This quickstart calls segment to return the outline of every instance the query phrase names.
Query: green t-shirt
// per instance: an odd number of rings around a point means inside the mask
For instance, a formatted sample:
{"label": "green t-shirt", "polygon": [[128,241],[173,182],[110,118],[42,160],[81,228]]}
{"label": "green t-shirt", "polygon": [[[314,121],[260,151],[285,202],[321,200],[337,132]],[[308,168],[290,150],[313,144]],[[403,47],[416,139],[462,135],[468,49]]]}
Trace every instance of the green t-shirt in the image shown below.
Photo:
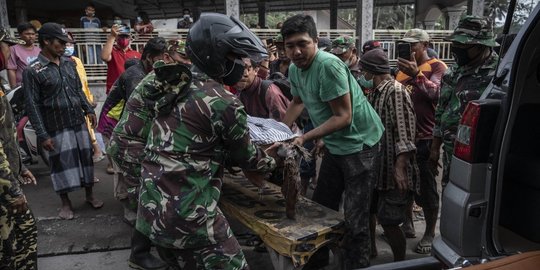
{"label": "green t-shirt", "polygon": [[302,70],[292,64],[289,69],[289,79],[291,83],[291,92],[293,96],[299,96],[302,100],[314,125],[319,126],[329,119],[333,114],[329,102],[350,92],[352,108],[352,121],[350,125],[323,138],[326,146],[332,155],[346,155],[361,151],[364,145],[372,146],[379,141],[384,130],[381,120],[364,95],[360,87],[346,65],[338,57],[323,51],[318,51],[310,67],[306,70]]}

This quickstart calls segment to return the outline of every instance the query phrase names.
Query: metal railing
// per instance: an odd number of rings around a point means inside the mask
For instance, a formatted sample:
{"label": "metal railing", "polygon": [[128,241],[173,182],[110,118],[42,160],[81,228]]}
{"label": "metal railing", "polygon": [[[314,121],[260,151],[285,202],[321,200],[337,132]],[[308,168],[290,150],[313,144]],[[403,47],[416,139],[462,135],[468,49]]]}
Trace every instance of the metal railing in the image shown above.
{"label": "metal railing", "polygon": [[[107,39],[108,30],[98,29],[93,29],[71,28],[69,30],[73,35],[76,42],[75,47],[76,54],[84,63],[89,81],[106,81],[107,66],[101,59],[101,50]],[[160,36],[166,39],[181,39],[186,38],[188,29],[156,29],[151,33],[139,35],[134,32],[132,33],[133,40],[131,44],[133,50],[141,51],[148,40],[154,37]],[[374,30],[374,35],[373,39],[380,41],[383,48],[387,49],[389,59],[393,64],[396,60],[395,54],[396,42],[403,36],[407,30]],[[443,37],[449,36],[452,31],[444,30],[429,30],[433,48],[439,53],[439,59],[451,64],[453,61],[450,51],[450,42],[443,41]],[[319,36],[327,37],[333,39],[341,35],[347,35],[355,37],[355,30],[351,29],[324,29],[319,31]],[[262,39],[275,38],[279,33],[279,29],[251,29],[254,33]],[[16,34],[16,30],[11,28],[12,34]]]}

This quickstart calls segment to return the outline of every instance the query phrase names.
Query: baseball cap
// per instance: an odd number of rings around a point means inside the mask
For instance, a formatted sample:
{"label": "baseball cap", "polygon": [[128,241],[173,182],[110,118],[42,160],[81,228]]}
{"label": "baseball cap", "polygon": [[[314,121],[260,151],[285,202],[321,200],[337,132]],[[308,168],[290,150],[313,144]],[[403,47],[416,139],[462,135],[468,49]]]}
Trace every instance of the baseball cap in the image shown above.
{"label": "baseball cap", "polygon": [[385,51],[387,51],[387,49],[383,49],[380,42],[375,40],[369,40],[364,43],[362,47],[362,52],[365,53],[371,50],[376,49],[382,49]]}
{"label": "baseball cap", "polygon": [[414,28],[416,29],[411,29],[405,33],[403,37],[400,41],[411,43],[422,42],[429,42],[430,40],[429,34],[424,30],[422,29]]}
{"label": "baseball cap", "polygon": [[332,45],[332,43],[330,39],[326,37],[319,37],[318,40],[318,44],[317,44],[319,49],[328,52]]}
{"label": "baseball cap", "polygon": [[445,40],[465,44],[478,44],[490,47],[495,47],[499,45],[494,38],[493,27],[490,21],[483,17],[475,16],[467,16],[461,19],[457,27],[454,31],[450,36],[445,38]]}
{"label": "baseball cap", "polygon": [[43,24],[39,31],[38,32],[39,35],[46,36],[54,37],[65,42],[71,43],[75,43],[74,42],[68,35],[68,33],[65,28],[64,28],[60,25],[56,23],[49,22],[44,24]]}
{"label": "baseball cap", "polygon": [[0,41],[2,41],[7,43],[10,45],[19,44],[24,45],[26,42],[20,39],[15,38],[11,36],[8,30],[0,26]]}
{"label": "baseball cap", "polygon": [[333,41],[332,44],[332,48],[331,52],[334,54],[339,55],[344,53],[350,48],[355,46],[355,39],[352,37],[345,35],[341,36],[340,36]]}

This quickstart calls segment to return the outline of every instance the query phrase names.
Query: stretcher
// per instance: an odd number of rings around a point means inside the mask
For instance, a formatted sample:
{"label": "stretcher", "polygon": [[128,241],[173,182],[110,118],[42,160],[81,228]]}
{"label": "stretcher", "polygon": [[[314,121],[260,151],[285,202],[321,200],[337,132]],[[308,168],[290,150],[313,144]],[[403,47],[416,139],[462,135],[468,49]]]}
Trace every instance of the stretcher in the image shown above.
{"label": "stretcher", "polygon": [[285,207],[286,203],[279,187],[270,183],[262,192],[246,178],[240,173],[235,175],[225,174],[220,207],[227,214],[237,219],[247,227],[259,235],[266,246],[272,261],[275,270],[300,270],[314,253],[323,246],[327,246],[331,249],[334,256],[334,262],[340,263],[341,257],[338,246],[344,231],[344,219],[341,213],[322,206],[304,197],[299,198],[296,208],[296,216],[294,220],[286,217]]}

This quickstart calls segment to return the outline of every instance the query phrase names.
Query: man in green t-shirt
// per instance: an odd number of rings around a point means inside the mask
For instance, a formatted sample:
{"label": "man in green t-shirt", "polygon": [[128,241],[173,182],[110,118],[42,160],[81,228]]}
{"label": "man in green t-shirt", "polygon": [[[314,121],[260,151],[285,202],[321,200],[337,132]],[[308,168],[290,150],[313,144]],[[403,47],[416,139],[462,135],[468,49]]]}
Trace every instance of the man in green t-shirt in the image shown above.
{"label": "man in green t-shirt", "polygon": [[[346,65],[337,57],[329,53],[318,50],[317,45],[318,40],[316,27],[313,18],[307,15],[295,15],[284,22],[281,32],[284,40],[286,54],[292,61],[289,71],[289,79],[291,83],[291,92],[294,97],[290,104],[283,121],[287,125],[291,126],[300,114],[305,106],[314,125],[314,129],[295,139],[295,143],[301,145],[306,141],[323,139],[326,150],[320,168],[318,183],[313,196],[314,201],[337,211],[344,193],[345,226],[346,230],[342,247],[344,256],[345,270],[369,266],[370,243],[369,224],[369,209],[372,191],[375,185],[377,160],[380,139],[384,130],[380,119],[363,94],[361,89]],[[328,263],[328,252],[321,249],[303,269],[311,269],[321,267]]]}

